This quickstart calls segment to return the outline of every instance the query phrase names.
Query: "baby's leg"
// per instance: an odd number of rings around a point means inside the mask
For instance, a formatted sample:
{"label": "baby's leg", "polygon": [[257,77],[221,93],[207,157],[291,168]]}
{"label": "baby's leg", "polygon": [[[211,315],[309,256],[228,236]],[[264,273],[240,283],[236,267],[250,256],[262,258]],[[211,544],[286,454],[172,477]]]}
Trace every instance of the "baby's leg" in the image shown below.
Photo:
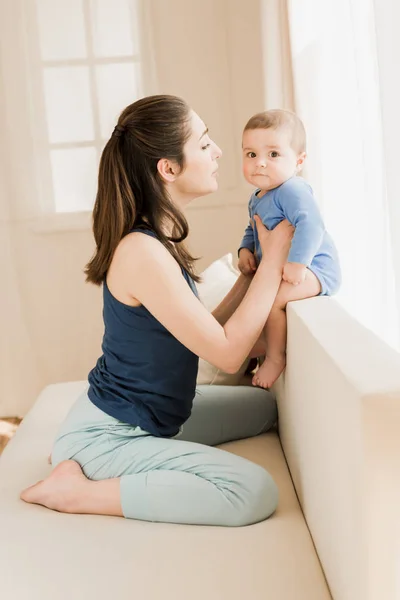
{"label": "baby's leg", "polygon": [[316,276],[311,271],[307,269],[306,277],[303,283],[296,286],[283,281],[282,282],[264,329],[264,333],[266,341],[266,359],[255,374],[252,381],[253,385],[265,388],[270,388],[284,370],[286,362],[286,338],[287,334],[286,313],[286,306],[288,302],[294,301],[316,296],[320,293],[321,289],[320,283]]}
{"label": "baby's leg", "polygon": [[257,358],[263,356],[265,356],[266,352],[265,327],[262,333],[257,341],[251,350],[248,356],[248,358]]}

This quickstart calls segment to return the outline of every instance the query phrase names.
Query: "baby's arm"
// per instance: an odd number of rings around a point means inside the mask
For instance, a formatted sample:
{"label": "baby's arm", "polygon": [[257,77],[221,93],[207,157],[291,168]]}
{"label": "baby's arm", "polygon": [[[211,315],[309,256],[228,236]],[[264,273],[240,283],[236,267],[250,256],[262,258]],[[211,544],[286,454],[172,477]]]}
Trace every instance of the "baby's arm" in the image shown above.
{"label": "baby's arm", "polygon": [[295,232],[293,238],[290,253],[289,251],[288,262],[299,263],[308,267],[320,247],[323,237],[325,231],[325,227],[311,188],[305,181],[303,185],[282,186],[278,200],[285,217],[295,228]]}
{"label": "baby's arm", "polygon": [[325,230],[325,227],[320,212],[316,203],[311,188],[304,181],[304,185],[297,183],[294,185],[282,186],[278,199],[281,208],[285,216],[291,224],[295,226],[295,231],[287,263],[284,268],[283,279],[289,283],[296,285],[304,281],[306,274],[306,269],[310,264],[320,247]]}
{"label": "baby's arm", "polygon": [[[250,221],[245,230],[244,236],[238,250],[239,261],[238,262],[238,267],[241,273],[245,275],[250,275],[255,272],[257,267],[255,258],[254,254],[255,246],[255,240],[254,233],[252,225]],[[249,205],[249,216],[251,219],[250,207]]]}
{"label": "baby's arm", "polygon": [[252,252],[254,252],[255,244],[254,236],[254,232],[251,224],[250,221],[245,230],[245,231],[244,235],[239,247],[239,253],[242,248],[246,248]]}

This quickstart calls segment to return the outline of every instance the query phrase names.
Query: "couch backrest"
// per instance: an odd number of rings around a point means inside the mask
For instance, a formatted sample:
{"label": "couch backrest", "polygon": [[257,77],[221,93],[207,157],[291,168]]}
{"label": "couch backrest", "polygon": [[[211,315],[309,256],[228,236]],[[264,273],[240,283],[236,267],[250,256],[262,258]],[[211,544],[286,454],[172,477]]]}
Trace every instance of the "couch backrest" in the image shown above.
{"label": "couch backrest", "polygon": [[400,503],[400,355],[354,319],[333,299],[320,297],[289,304],[288,309],[288,342],[286,371],[276,385],[279,408],[280,434],[283,447],[296,489],[334,600],[398,600],[400,573],[399,529],[397,525]]}

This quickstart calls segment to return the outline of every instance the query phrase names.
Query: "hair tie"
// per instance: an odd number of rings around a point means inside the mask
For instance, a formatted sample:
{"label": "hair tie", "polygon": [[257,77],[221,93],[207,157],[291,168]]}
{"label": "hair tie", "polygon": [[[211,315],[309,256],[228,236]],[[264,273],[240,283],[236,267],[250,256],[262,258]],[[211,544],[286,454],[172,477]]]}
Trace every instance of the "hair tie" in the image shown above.
{"label": "hair tie", "polygon": [[112,135],[119,137],[126,131],[126,127],[122,125],[116,125],[113,131]]}

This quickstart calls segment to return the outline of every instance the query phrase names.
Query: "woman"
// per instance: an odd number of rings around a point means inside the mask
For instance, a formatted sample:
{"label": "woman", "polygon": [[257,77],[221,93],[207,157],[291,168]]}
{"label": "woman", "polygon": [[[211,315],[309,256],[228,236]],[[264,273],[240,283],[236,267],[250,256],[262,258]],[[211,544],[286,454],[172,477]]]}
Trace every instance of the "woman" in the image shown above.
{"label": "woman", "polygon": [[212,446],[225,441],[252,436],[268,430],[276,420],[276,407],[271,394],[259,388],[202,386],[195,392],[198,356],[230,373],[238,370],[262,331],[277,292],[293,231],[286,221],[269,233],[260,222],[256,223],[264,256],[253,279],[242,276],[212,315],[198,300],[195,284],[194,260],[183,244],[189,229],[181,210],[192,200],[217,190],[217,168],[221,151],[211,139],[202,120],[182,99],[172,96],[153,96],[139,100],[124,110],[102,154],[99,170],[98,191],[93,215],[96,252],[86,268],[87,281],[103,286],[105,330],[101,357],[89,375],[89,389],[76,401],[58,433],[52,453],[53,471],[48,478],[23,491],[20,498],[61,512],[99,514],[165,522],[238,526],[258,522],[273,514],[277,504],[277,489],[270,475],[258,465]]}

